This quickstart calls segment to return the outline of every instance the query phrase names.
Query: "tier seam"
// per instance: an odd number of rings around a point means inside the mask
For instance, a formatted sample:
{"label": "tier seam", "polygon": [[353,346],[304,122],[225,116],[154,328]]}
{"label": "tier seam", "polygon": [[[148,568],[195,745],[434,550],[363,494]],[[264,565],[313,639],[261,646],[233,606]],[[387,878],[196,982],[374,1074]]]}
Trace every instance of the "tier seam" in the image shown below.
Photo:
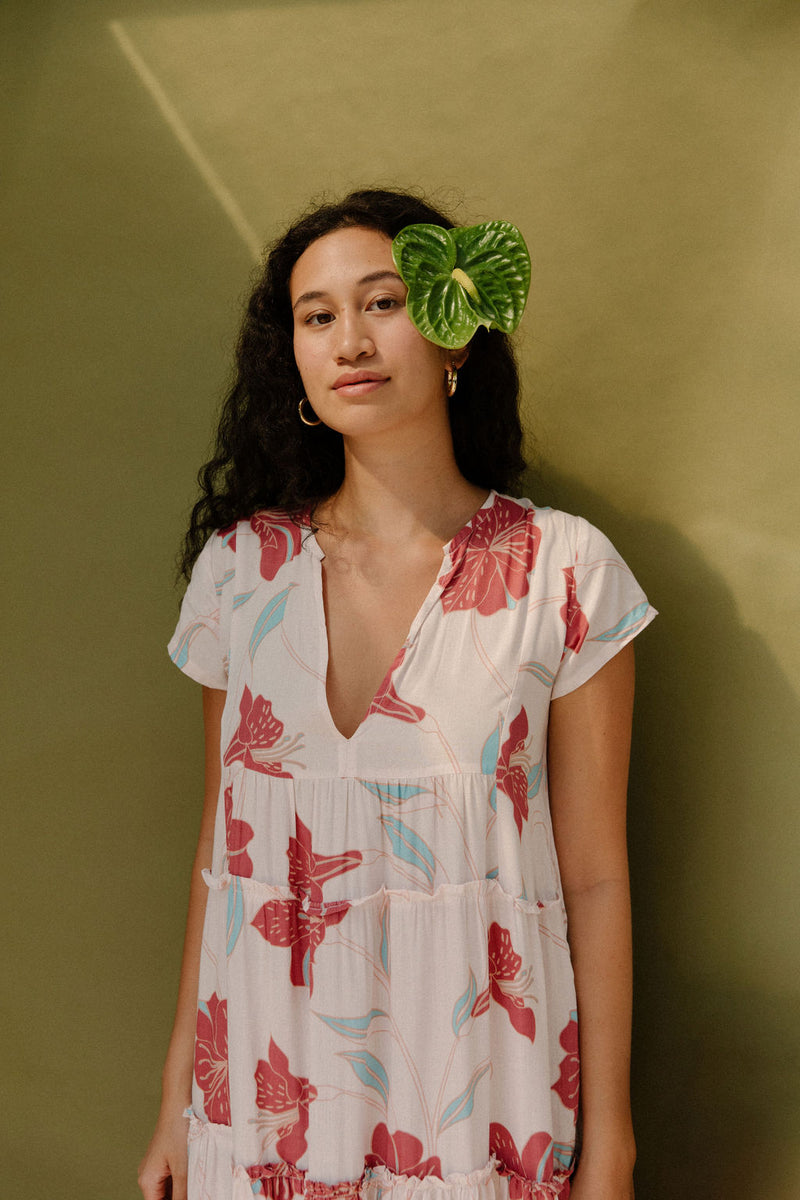
{"label": "tier seam", "polygon": [[527,900],[513,895],[503,888],[497,879],[474,879],[457,883],[442,883],[431,893],[410,889],[380,887],[365,896],[325,901],[311,901],[307,893],[298,895],[285,884],[269,884],[251,877],[225,872],[217,874],[204,868],[203,877],[209,890],[221,891],[232,885],[254,893],[260,893],[282,901],[294,901],[305,911],[320,915],[360,906],[388,898],[402,900],[412,903],[429,903],[473,892],[498,895],[510,902],[521,912],[538,916],[553,908],[563,908],[563,897],[558,895],[547,900]]}

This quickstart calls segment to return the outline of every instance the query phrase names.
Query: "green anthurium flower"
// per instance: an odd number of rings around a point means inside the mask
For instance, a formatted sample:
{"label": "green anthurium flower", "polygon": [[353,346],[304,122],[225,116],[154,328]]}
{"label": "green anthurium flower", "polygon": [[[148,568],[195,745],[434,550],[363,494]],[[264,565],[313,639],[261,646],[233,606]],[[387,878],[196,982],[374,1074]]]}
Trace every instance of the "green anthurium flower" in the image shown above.
{"label": "green anthurium flower", "polygon": [[397,269],[408,288],[407,309],[411,321],[423,336],[438,345],[452,349],[465,347],[480,324],[510,333],[518,326],[526,303],[530,281],[530,258],[522,235],[514,225],[501,221],[491,221],[474,226],[446,229],[432,224],[412,224],[401,230],[392,243],[392,253]]}

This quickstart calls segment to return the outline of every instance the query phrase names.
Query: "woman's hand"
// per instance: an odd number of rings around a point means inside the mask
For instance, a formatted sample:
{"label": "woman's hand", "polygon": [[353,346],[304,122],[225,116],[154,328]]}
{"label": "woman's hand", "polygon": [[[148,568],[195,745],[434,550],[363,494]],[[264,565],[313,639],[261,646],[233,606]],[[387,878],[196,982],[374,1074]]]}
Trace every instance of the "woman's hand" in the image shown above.
{"label": "woman's hand", "polygon": [[187,1142],[189,1120],[179,1111],[160,1115],[151,1141],[139,1167],[138,1182],[145,1200],[187,1200],[187,1178],[188,1156]]}

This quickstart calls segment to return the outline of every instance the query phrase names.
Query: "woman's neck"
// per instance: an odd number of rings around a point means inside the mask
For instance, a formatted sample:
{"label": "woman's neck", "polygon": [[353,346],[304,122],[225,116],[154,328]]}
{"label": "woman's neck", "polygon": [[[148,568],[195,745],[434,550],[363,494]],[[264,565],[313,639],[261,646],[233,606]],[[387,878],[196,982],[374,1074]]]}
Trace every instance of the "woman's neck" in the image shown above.
{"label": "woman's neck", "polygon": [[336,494],[319,507],[317,518],[335,536],[394,543],[432,538],[444,544],[465,524],[486,499],[487,489],[470,484],[458,471],[448,427],[446,438],[420,440],[419,444],[393,444],[383,437],[377,445],[364,439],[345,439],[345,473],[342,485]]}

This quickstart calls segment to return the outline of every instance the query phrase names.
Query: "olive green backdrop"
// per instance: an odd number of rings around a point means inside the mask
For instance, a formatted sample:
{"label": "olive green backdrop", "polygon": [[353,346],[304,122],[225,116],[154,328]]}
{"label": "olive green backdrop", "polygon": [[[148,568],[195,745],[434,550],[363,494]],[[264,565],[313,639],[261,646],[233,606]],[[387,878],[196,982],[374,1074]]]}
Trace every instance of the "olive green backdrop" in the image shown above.
{"label": "olive green backdrop", "polygon": [[5,1196],[135,1200],[135,1166],[150,1134],[176,983],[187,877],[201,798],[200,691],[168,664],[164,649],[176,616],[172,564],[210,435],[257,246],[315,194],[373,182],[421,185],[468,221],[499,216],[519,224],[530,242],[535,282],[520,337],[528,423],[539,447],[528,489],[536,500],[579,511],[609,532],[663,614],[639,642],[640,681],[631,798],[631,850],[636,909],[637,995],[634,1077],[640,1151],[639,1200],[787,1200],[800,1194],[798,854],[799,585],[798,380],[800,373],[800,6],[792,0],[493,0],[318,0],[253,5],[154,0],[6,1],[0,30],[11,119],[4,122],[4,523],[5,860],[1,1187]]}

